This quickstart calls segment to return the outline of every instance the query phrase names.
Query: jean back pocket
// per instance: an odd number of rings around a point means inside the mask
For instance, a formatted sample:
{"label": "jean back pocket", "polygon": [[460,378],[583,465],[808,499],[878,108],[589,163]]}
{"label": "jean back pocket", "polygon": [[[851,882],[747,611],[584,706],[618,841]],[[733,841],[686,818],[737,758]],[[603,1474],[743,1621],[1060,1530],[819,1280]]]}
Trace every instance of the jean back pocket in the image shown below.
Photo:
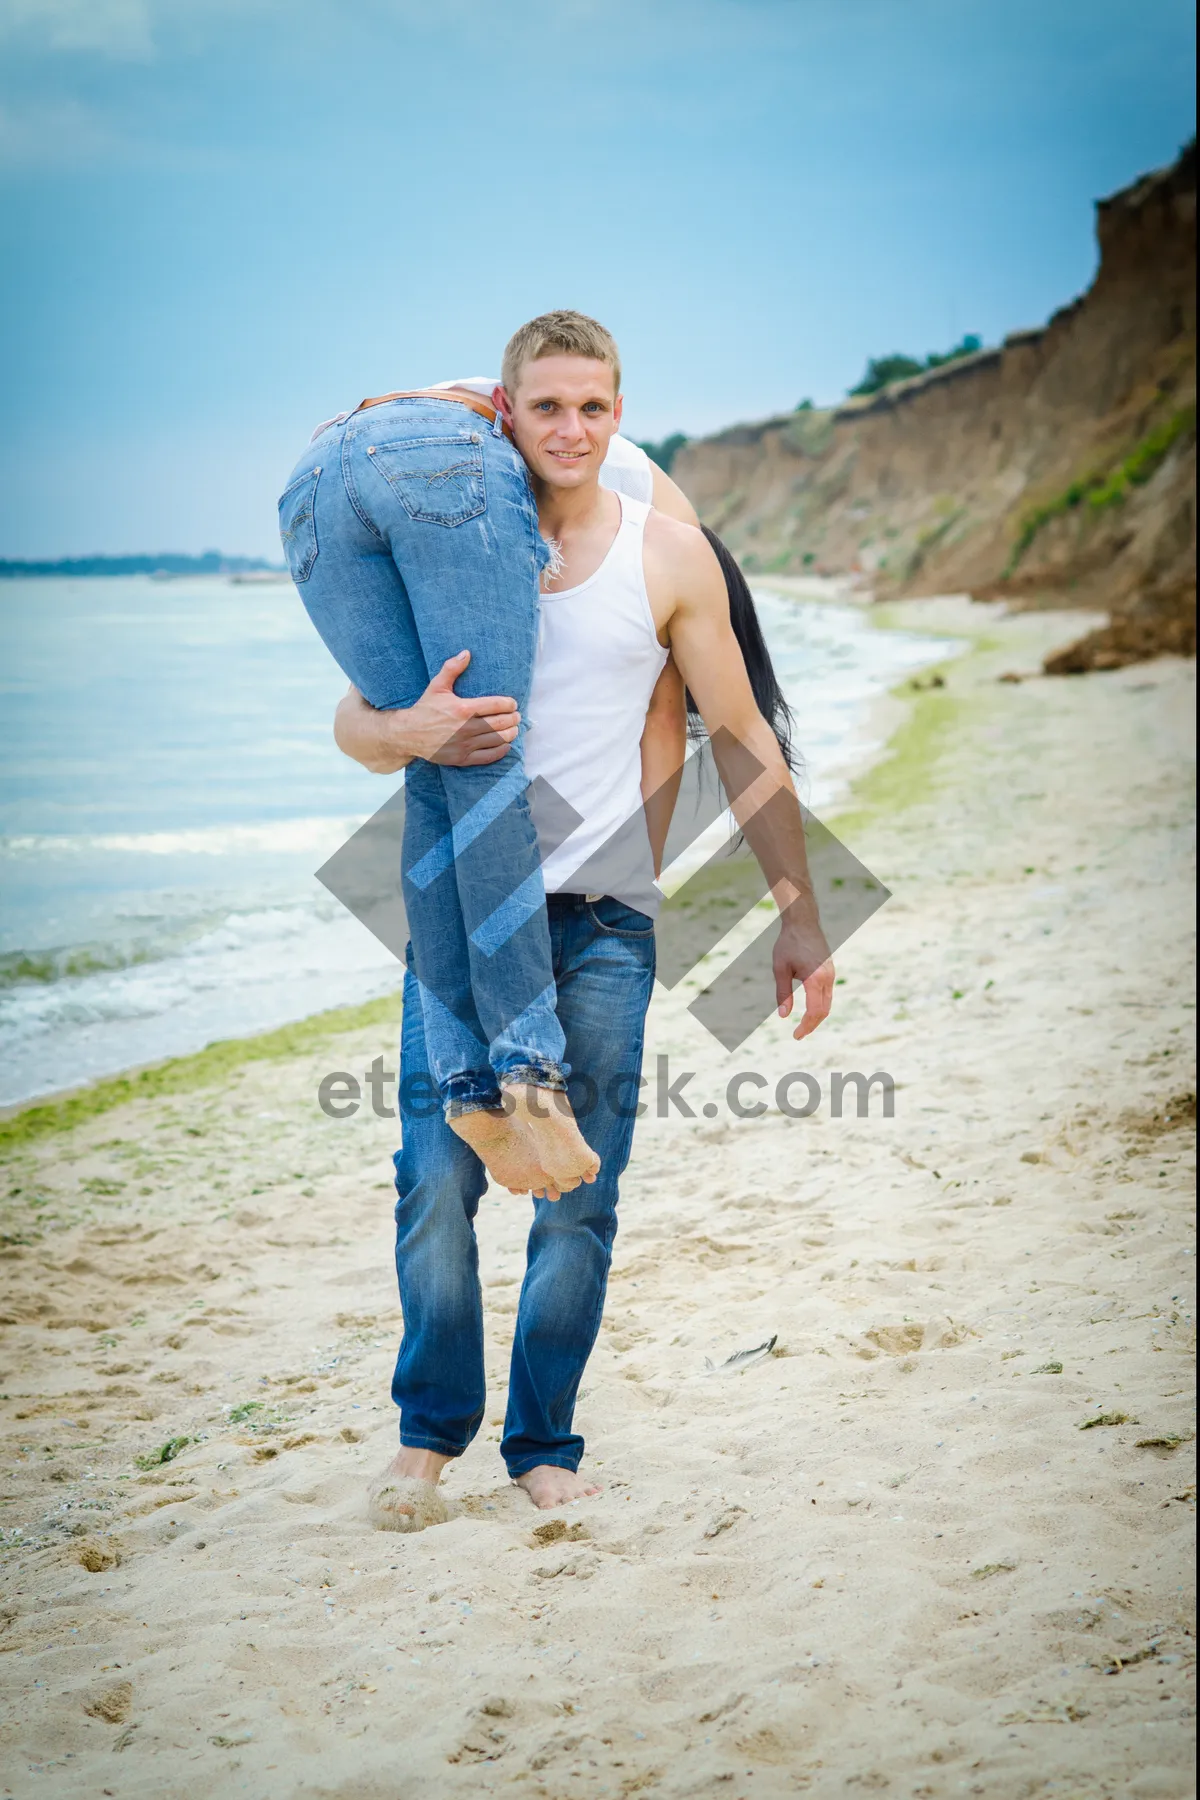
{"label": "jean back pocket", "polygon": [[477,433],[448,436],[429,436],[370,446],[367,455],[387,481],[412,520],[450,527],[460,525],[486,512],[486,496],[482,445]]}
{"label": "jean back pocket", "polygon": [[318,546],[315,522],[315,497],[321,469],[315,466],[287,487],[278,504],[281,541],[294,583],[300,584],[308,579],[318,555]]}

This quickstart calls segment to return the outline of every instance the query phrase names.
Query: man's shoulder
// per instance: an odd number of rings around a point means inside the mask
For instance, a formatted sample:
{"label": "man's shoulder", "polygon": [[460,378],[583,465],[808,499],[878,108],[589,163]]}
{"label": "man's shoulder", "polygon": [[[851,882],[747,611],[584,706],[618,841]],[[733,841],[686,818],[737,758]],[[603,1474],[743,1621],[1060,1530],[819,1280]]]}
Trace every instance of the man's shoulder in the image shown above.
{"label": "man's shoulder", "polygon": [[647,550],[656,560],[687,575],[719,566],[707,541],[699,527],[673,517],[651,506],[646,519],[645,538]]}
{"label": "man's shoulder", "polygon": [[652,540],[667,554],[685,554],[699,546],[702,550],[708,547],[699,527],[678,519],[651,505],[647,514],[645,529],[648,542]]}
{"label": "man's shoulder", "polygon": [[680,605],[707,607],[710,602],[724,604],[724,581],[719,564],[706,538],[698,527],[651,508],[646,519],[644,538],[644,566],[648,590],[654,610],[662,622]]}

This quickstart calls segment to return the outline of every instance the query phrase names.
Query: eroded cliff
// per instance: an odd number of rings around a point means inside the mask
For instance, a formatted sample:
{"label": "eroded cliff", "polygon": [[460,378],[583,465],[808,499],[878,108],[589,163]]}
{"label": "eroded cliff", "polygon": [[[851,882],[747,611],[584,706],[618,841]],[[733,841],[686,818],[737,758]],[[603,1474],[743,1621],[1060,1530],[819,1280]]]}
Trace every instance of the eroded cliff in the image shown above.
{"label": "eroded cliff", "polygon": [[1003,344],[827,412],[801,412],[731,429],[681,449],[672,470],[708,524],[720,532],[751,572],[861,571],[885,597],[964,591],[1036,605],[1075,604],[1109,610],[1110,624],[1055,660],[1058,670],[1106,666],[1165,650],[1195,652],[1195,153],[1193,145],[1172,165],[1097,203],[1098,271],[1090,289],[1040,328],[1013,332]]}

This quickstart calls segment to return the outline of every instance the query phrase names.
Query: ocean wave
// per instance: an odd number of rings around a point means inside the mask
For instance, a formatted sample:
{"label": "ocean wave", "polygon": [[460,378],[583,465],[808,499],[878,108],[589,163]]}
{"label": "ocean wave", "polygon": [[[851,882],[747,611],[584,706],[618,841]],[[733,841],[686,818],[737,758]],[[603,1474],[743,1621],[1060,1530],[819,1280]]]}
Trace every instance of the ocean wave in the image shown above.
{"label": "ocean wave", "polygon": [[366,977],[392,986],[402,978],[402,967],[353,917],[332,903],[330,907],[271,909],[226,920],[173,954],[66,976],[60,980],[15,982],[0,992],[0,1038],[12,1045],[51,1032],[157,1018],[208,1009],[217,1017],[255,992],[284,994],[300,986],[320,990],[315,1005],[334,1004],[344,983],[356,984]]}
{"label": "ocean wave", "polygon": [[154,856],[201,855],[219,857],[259,853],[278,854],[299,853],[330,854],[364,822],[362,818],[315,817],[271,821],[252,825],[227,825],[159,832],[61,835],[35,834],[0,837],[0,856],[29,857],[52,855],[116,854]]}
{"label": "ocean wave", "polygon": [[[0,955],[0,990],[26,984],[49,984],[63,980],[113,972],[166,958],[183,947],[191,933],[179,932],[172,935],[110,943],[97,942],[35,950],[20,949]],[[197,934],[205,928],[198,925]]]}
{"label": "ocean wave", "polygon": [[214,910],[159,924],[153,932],[131,933],[112,939],[45,948],[19,948],[0,955],[0,991],[115,975],[156,963],[179,960],[193,967],[205,960],[247,952],[259,954],[300,938],[337,916],[341,909],[334,897],[319,893],[303,904],[248,909],[244,911]]}

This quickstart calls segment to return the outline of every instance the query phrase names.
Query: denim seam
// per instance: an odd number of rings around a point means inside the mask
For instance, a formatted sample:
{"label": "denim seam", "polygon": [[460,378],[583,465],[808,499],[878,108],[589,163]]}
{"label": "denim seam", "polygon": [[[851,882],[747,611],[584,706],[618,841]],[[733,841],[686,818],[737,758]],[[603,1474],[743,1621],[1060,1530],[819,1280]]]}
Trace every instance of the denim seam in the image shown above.
{"label": "denim seam", "polygon": [[364,510],[359,498],[350,465],[350,451],[359,434],[348,427],[343,436],[341,451],[341,464],[344,484],[347,496],[354,511],[366,528],[382,541],[386,541],[385,535]]}
{"label": "denim seam", "polygon": [[531,1460],[523,1459],[516,1462],[506,1462],[506,1467],[511,1478],[513,1479],[535,1467],[548,1466],[560,1468],[573,1473],[578,1472],[579,1460],[571,1461],[560,1455],[535,1457]]}
{"label": "denim seam", "polygon": [[466,1070],[448,1075],[441,1085],[449,1099],[482,1099],[484,1103],[499,1109],[501,1100],[497,1084],[490,1070],[478,1071]]}
{"label": "denim seam", "polygon": [[447,1441],[405,1433],[401,1427],[400,1440],[403,1447],[427,1449],[439,1454],[455,1457],[463,1456],[468,1445],[454,1446]]}
{"label": "denim seam", "polygon": [[[612,1248],[616,1233],[617,1225],[615,1210],[607,1223],[605,1238],[605,1253],[607,1261],[603,1282],[597,1297],[591,1334],[592,1350],[595,1346],[606,1300],[608,1275],[611,1268]],[[513,1478],[531,1468],[543,1465],[561,1467],[576,1473],[582,1456],[573,1462],[564,1460],[565,1453],[560,1452],[557,1456],[535,1456],[530,1460],[523,1459],[516,1465],[505,1459],[509,1474]],[[630,1130],[625,1137],[626,1153],[634,1132]],[[584,1372],[581,1367],[576,1384],[576,1401],[578,1396],[578,1387]],[[591,1354],[590,1349],[585,1364]],[[544,1202],[547,1206],[554,1203]]]}
{"label": "denim seam", "polygon": [[502,1106],[498,1106],[490,1099],[480,1098],[476,1099],[449,1099],[444,1102],[443,1109],[444,1118],[448,1122],[476,1112],[488,1112],[507,1117]]}
{"label": "denim seam", "polygon": [[[606,1264],[596,1303],[592,1333],[592,1349],[594,1349],[600,1326],[607,1294],[607,1284],[611,1267],[613,1245],[617,1229],[615,1206],[607,1221],[604,1246],[606,1259]],[[628,1133],[626,1141],[627,1145],[632,1141],[632,1130]],[[583,1368],[578,1379],[582,1380]],[[576,1392],[576,1401],[578,1396],[578,1382]]]}
{"label": "denim seam", "polygon": [[284,489],[279,498],[280,503],[305,483],[319,476],[321,472],[321,466],[314,465],[294,480]]}
{"label": "denim seam", "polygon": [[648,930],[628,930],[603,925],[589,906],[588,911],[594,926],[601,935],[609,937],[623,938],[636,942],[646,942],[654,938],[655,930],[653,926]]}
{"label": "denim seam", "polygon": [[412,435],[393,439],[376,438],[375,449],[407,447],[445,446],[449,445],[469,447],[474,451],[480,449],[480,433],[432,433],[421,436]]}
{"label": "denim seam", "polygon": [[501,1076],[501,1088],[515,1085],[531,1085],[555,1091],[566,1091],[567,1083],[560,1066],[544,1062],[539,1064],[531,1063],[516,1065]]}
{"label": "denim seam", "polygon": [[[278,506],[281,513],[285,502],[305,486],[309,486],[309,510],[306,522],[311,528],[311,549],[301,562],[299,572],[292,570],[292,581],[298,586],[309,580],[320,550],[316,522],[316,496],[323,465],[315,465],[290,484],[279,498]],[[293,531],[296,521],[294,517],[289,523],[289,532]],[[284,546],[285,558],[291,562],[285,541]],[[281,541],[283,536],[283,521],[281,516],[280,521]]]}
{"label": "denim seam", "polygon": [[523,477],[528,501],[527,515],[531,528],[531,549],[535,591],[540,592],[541,576],[551,560],[551,550],[540,529],[537,499],[530,470],[518,452],[518,459]]}

